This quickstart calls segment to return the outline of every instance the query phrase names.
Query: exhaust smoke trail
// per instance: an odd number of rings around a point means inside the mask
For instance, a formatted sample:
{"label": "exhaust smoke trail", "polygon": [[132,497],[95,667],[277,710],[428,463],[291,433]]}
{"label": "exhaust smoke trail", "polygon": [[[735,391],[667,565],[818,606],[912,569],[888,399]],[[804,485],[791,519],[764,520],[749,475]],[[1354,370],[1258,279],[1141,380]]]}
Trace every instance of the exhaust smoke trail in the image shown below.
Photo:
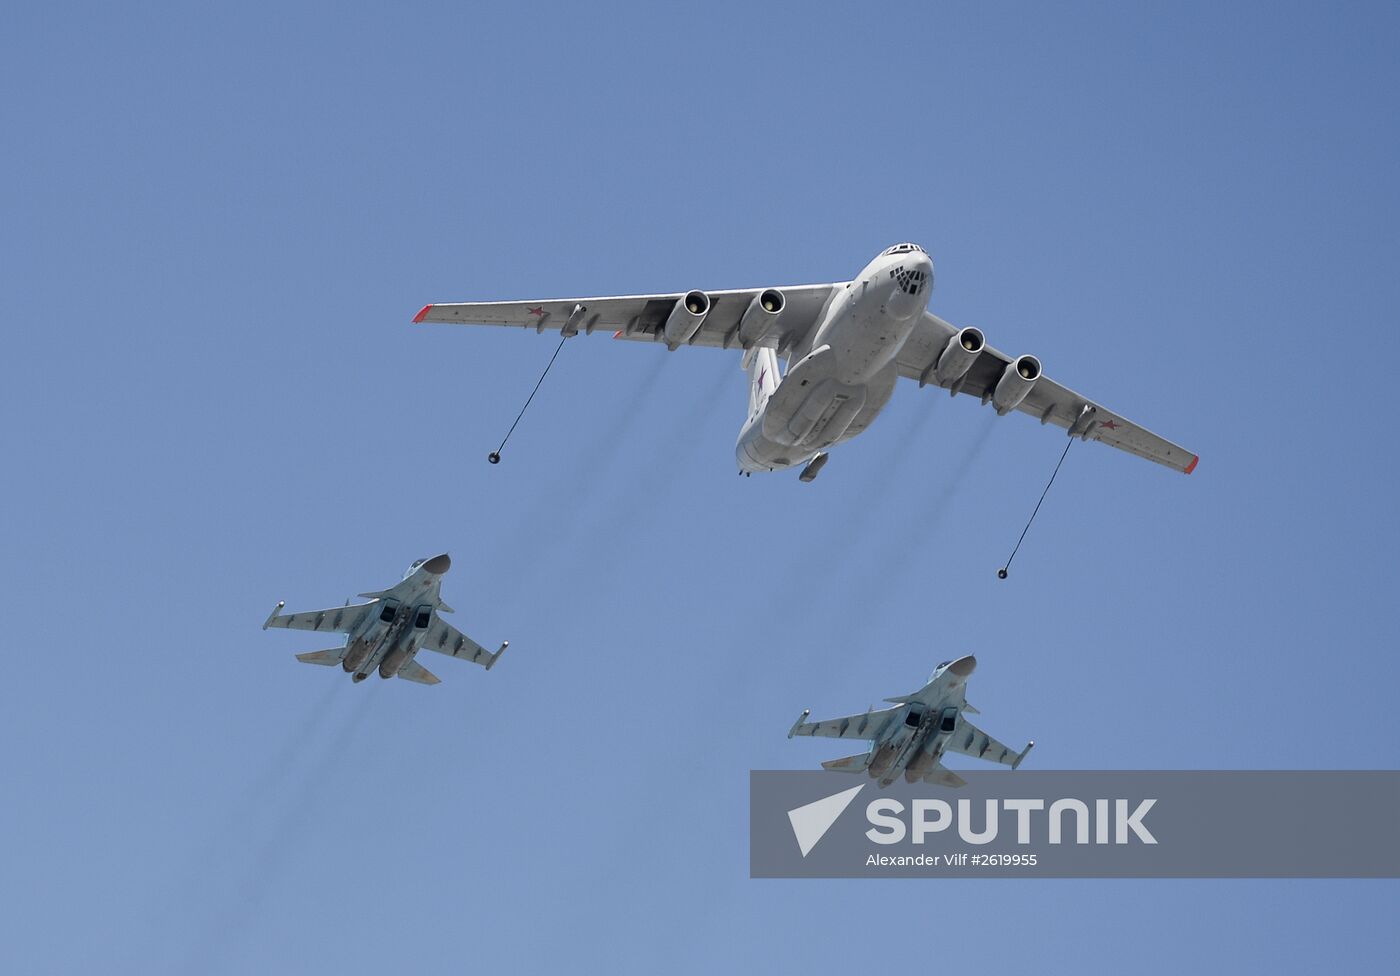
{"label": "exhaust smoke trail", "polygon": [[[187,948],[181,972],[208,972],[232,968],[236,949],[265,901],[284,876],[286,866],[305,839],[300,829],[314,828],[315,818],[307,815],[326,807],[323,794],[330,778],[352,747],[352,735],[372,706],[366,689],[355,689],[359,698],[317,736],[309,721],[299,724],[310,732],[277,776],[259,777],[264,793],[248,792],[247,801],[252,813],[244,820],[229,825],[218,840],[226,851],[235,848],[236,860],[226,876],[219,879],[219,866],[206,863],[199,890],[190,900],[202,902],[210,921]],[[290,778],[283,789],[277,784]],[[246,830],[240,838],[239,826]],[[329,698],[340,692],[336,687]]]}
{"label": "exhaust smoke trail", "polygon": [[[550,492],[537,492],[534,502],[518,521],[510,537],[543,539],[537,548],[498,557],[498,573],[521,583],[508,594],[500,610],[507,615],[515,609],[521,594],[531,593],[530,576],[544,573],[556,560],[556,555],[567,550],[580,528],[581,520],[571,513],[589,512],[606,472],[612,468],[667,370],[669,358],[661,356],[648,366],[624,406],[602,425],[602,436],[596,448],[590,446],[579,463],[560,479],[561,483],[581,486],[578,495],[564,500]],[[550,524],[551,520],[558,521],[555,531],[541,532],[541,526]],[[506,560],[515,560],[518,565],[512,565]]]}
{"label": "exhaust smoke trail", "polygon": [[[948,474],[941,488],[932,498],[927,519],[920,524],[917,538],[893,538],[875,552],[882,572],[860,574],[861,585],[852,591],[846,605],[857,609],[862,618],[882,613],[897,590],[893,586],[881,585],[881,580],[897,580],[903,578],[916,559],[927,552],[926,545],[943,522],[989,441],[998,419],[994,414],[989,414],[958,461],[946,469]],[[844,620],[848,627],[858,623],[848,614],[843,614]]]}

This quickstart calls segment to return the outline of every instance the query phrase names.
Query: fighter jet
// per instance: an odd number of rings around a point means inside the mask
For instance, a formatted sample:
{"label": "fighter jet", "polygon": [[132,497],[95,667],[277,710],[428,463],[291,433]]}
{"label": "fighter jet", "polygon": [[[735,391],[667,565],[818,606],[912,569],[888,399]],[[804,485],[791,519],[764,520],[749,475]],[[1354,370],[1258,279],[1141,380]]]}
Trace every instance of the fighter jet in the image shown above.
{"label": "fighter jet", "polygon": [[858,773],[867,772],[883,787],[892,784],[902,773],[907,783],[921,781],[955,787],[966,785],[965,780],[941,764],[941,757],[949,750],[1017,768],[1034,745],[1033,741],[1017,753],[974,726],[964,715],[979,712],[965,701],[965,681],[976,667],[976,659],[971,655],[940,663],[931,674],[927,685],[910,695],[884,699],[896,706],[826,721],[805,722],[811,710],[804,710],[788,734],[871,740],[868,752],[822,763],[827,770]]}
{"label": "fighter jet", "polygon": [[672,352],[683,345],[744,349],[742,365],[750,377],[749,410],[735,447],[739,472],[745,475],[803,465],[801,481],[812,481],[825,463],[828,449],[866,430],[887,403],[900,377],[979,398],[1002,415],[1018,409],[1084,440],[1095,440],[1188,474],[1196,468],[1197,456],[1045,376],[1035,355],[1009,356],[989,346],[979,328],[954,326],[926,310],[934,280],[933,261],[920,245],[901,242],[875,257],[853,280],[824,284],[631,296],[426,305],[412,322],[496,325],[559,330],[564,338],[607,328],[619,339],[664,343]]}
{"label": "fighter jet", "polygon": [[417,652],[423,648],[480,664],[490,671],[510,642],[503,642],[493,655],[442,619],[439,612],[454,612],[440,599],[441,578],[452,564],[447,553],[413,562],[397,585],[385,590],[360,594],[371,602],[329,609],[288,614],[279,613],[286,603],[279,601],[262,628],[275,627],[347,634],[344,646],[296,655],[304,663],[332,666],[339,664],[357,684],[377,669],[382,678],[398,677],[432,686],[441,681],[414,659]]}

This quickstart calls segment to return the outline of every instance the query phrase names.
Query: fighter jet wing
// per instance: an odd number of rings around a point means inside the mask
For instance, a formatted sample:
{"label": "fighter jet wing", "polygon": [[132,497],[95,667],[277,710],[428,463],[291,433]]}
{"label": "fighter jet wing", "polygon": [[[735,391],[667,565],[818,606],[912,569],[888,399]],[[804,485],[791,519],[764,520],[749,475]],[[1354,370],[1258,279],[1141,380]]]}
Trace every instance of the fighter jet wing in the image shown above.
{"label": "fighter jet wing", "polygon": [[792,728],[791,735],[820,736],[853,739],[870,739],[876,735],[888,720],[900,708],[887,708],[839,718],[815,722],[800,722]]}
{"label": "fighter jet wing", "polygon": [[985,733],[960,715],[958,721],[957,727],[948,742],[946,748],[973,757],[1010,766],[1016,768],[1035,743],[1028,744],[1026,748],[1018,753]]}
{"label": "fighter jet wing", "polygon": [[[1198,459],[1196,455],[1042,375],[1016,409],[1036,417],[1043,423],[1051,423],[1087,440],[1101,441],[1111,446],[1187,474],[1193,472]],[[941,385],[935,376],[935,367],[948,342],[960,330],[931,313],[926,312],[898,356],[898,374],[924,384]],[[984,346],[962,379],[946,387],[954,392],[989,399],[1005,369],[1015,359],[989,346]]]}
{"label": "fighter jet wing", "polygon": [[[506,326],[590,334],[601,329],[613,333],[615,338],[664,342],[664,326],[672,311],[689,293],[666,294],[475,303],[433,304],[425,306],[413,319],[414,323],[443,323]],[[758,288],[705,292],[710,306],[697,332],[686,344],[713,347],[739,347],[746,344],[778,348],[796,341],[815,326],[838,284],[786,286],[775,289]],[[781,292],[781,310],[760,334],[740,336],[740,322],[757,297],[773,291]]]}
{"label": "fighter jet wing", "polygon": [[273,627],[328,632],[349,633],[360,621],[365,611],[376,604],[368,603],[357,605],[279,615],[276,611],[268,619],[263,628]]}
{"label": "fighter jet wing", "polygon": [[434,621],[421,646],[427,649],[450,656],[474,662],[489,668],[494,663],[500,652],[493,654],[462,633],[439,617],[435,617]]}

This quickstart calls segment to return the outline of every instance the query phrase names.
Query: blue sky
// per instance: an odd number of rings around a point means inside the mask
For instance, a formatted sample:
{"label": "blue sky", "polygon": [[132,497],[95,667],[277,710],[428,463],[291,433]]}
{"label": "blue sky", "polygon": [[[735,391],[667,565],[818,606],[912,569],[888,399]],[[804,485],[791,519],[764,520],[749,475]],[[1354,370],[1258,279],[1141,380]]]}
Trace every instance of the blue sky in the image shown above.
{"label": "blue sky", "polygon": [[[226,7],[36,5],[9,11],[0,49],[5,147],[0,197],[5,336],[2,582],[7,599],[1,943],[11,971],[187,972],[538,969],[852,971],[872,965],[1310,971],[1339,957],[1368,969],[1395,958],[1394,882],[760,882],[747,879],[747,770],[812,767],[840,745],[783,738],[800,709],[839,715],[917,686],[937,660],[973,651],[982,663],[969,692],[986,728],[1012,744],[1035,738],[1037,768],[1394,768],[1397,762],[1393,364],[1398,360],[1396,9],[1381,4],[862,5]],[[808,487],[792,474],[736,479],[731,455],[746,398],[736,354],[584,340],[570,342],[497,468],[485,462],[553,348],[529,333],[409,326],[422,303],[790,284],[849,278],[885,245],[908,238],[928,247],[938,272],[931,308],[1202,455],[1190,479],[1092,444],[1073,450],[1006,583],[994,578],[1064,443],[1031,421],[910,387]],[[513,650],[492,673],[443,660],[440,687],[348,680],[293,660],[326,639],[258,630],[275,600],[310,609],[392,582],[412,559],[446,549],[455,559],[444,593],[464,630]]]}

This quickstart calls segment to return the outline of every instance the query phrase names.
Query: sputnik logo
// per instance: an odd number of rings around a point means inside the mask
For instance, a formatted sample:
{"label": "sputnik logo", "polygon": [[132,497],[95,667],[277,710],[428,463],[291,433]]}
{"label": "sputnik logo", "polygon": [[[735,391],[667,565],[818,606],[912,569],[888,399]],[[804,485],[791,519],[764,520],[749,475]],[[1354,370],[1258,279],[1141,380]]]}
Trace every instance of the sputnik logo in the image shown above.
{"label": "sputnik logo", "polygon": [[802,856],[806,857],[864,787],[863,784],[788,811],[788,817]]}

